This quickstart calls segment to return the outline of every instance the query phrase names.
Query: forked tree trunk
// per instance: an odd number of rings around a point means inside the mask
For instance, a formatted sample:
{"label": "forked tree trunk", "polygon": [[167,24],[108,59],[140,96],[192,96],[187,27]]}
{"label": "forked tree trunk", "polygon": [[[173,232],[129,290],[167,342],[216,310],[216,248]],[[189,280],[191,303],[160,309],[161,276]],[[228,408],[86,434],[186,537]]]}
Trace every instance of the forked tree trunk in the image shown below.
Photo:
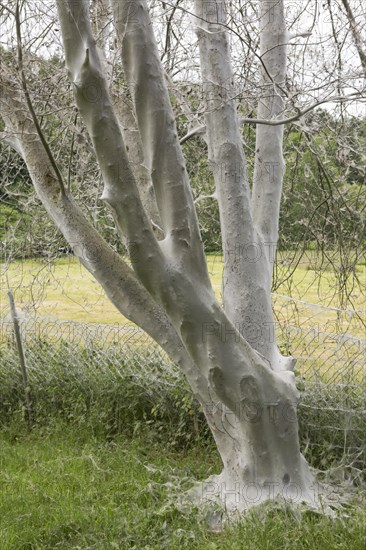
{"label": "forked tree trunk", "polygon": [[[234,89],[225,26],[225,3],[196,0],[197,24],[204,89],[207,94],[207,134],[210,159],[213,165],[218,194],[225,256],[224,289],[223,293],[225,312],[216,304],[211,292],[198,292],[194,284],[187,284],[190,275],[181,267],[177,281],[182,302],[178,303],[170,296],[165,308],[191,357],[207,381],[207,390],[197,396],[204,409],[223,462],[223,473],[201,488],[203,498],[218,497],[232,507],[243,509],[255,503],[278,496],[314,502],[313,479],[306,462],[300,453],[296,412],[297,396],[293,375],[287,369],[294,364],[292,358],[281,357],[276,344],[271,301],[271,281],[274,251],[277,243],[279,206],[283,173],[282,142],[283,128],[262,129],[258,138],[256,184],[261,201],[251,200],[240,130],[237,118]],[[159,164],[165,164],[162,146],[176,147],[169,138],[170,128],[161,127],[171,116],[165,91],[164,121],[157,121],[162,94],[163,79],[154,47],[146,9],[138,2],[132,14],[128,5],[112,0],[117,30],[122,44],[122,57],[127,78],[130,82],[146,157],[150,159],[159,156]],[[261,101],[260,115],[263,119],[280,115],[285,105],[280,90],[286,75],[286,35],[282,1],[273,5],[263,1],[261,21],[261,51],[263,62],[268,64],[262,70],[262,93],[274,107],[266,111],[266,98]],[[242,251],[251,245],[261,252],[256,261],[249,261]],[[145,62],[154,81],[148,84],[141,68]],[[151,129],[160,125],[161,133],[151,142]],[[260,331],[250,342],[250,327],[259,327]],[[165,174],[158,168],[156,179]],[[171,162],[175,153],[171,152]]]}
{"label": "forked tree trunk", "polygon": [[[254,371],[248,374],[247,351],[236,361],[238,370],[236,399],[231,403],[215,388],[224,404],[222,411],[217,411],[211,426],[224,466],[222,474],[203,487],[208,498],[216,493],[233,507],[244,508],[279,495],[287,499],[316,501],[314,481],[306,462],[300,453],[296,412],[297,396],[292,373],[287,371],[293,367],[293,358],[285,358],[278,352],[271,301],[272,271],[278,236],[278,220],[284,165],[282,151],[283,128],[262,125],[257,129],[256,162],[252,198],[248,179],[235,98],[237,94],[231,69],[229,47],[225,29],[226,17],[225,2],[207,2],[196,0],[195,5],[203,84],[207,103],[206,125],[210,159],[213,166],[220,212],[225,266],[224,273],[223,296],[225,312],[235,329],[264,357],[255,361]],[[259,15],[261,39],[261,70],[258,118],[271,119],[283,115],[284,105],[283,91],[286,73],[286,49],[287,35],[282,2],[261,1]],[[220,338],[232,341],[232,346],[238,345],[238,339],[228,326],[220,324]],[[224,360],[222,366],[223,372],[227,374],[228,368]],[[269,367],[260,368],[259,363]],[[225,374],[222,381],[225,388]]]}
{"label": "forked tree trunk", "polygon": [[[291,369],[294,363],[293,359],[282,356],[277,347],[271,297],[272,273],[277,245],[279,209],[284,168],[282,152],[283,126],[258,125],[253,188],[251,192],[249,182],[235,97],[241,93],[236,89],[230,61],[231,54],[226,31],[226,17],[225,2],[206,2],[202,0],[195,0],[196,20],[196,30],[199,44],[203,87],[206,99],[206,121],[209,158],[213,169],[220,213],[224,261],[223,296],[225,311],[237,329],[250,344],[270,362],[273,370]],[[283,2],[260,1],[258,6],[259,14],[261,45],[261,62],[258,86],[258,119],[272,119],[282,114],[284,106],[281,88],[284,84],[286,72],[286,29],[283,14]]]}
{"label": "forked tree trunk", "polygon": [[[120,312],[146,330],[182,368],[205,413],[223,463],[223,473],[203,483],[195,492],[199,499],[219,499],[230,509],[243,510],[262,501],[280,496],[287,500],[315,502],[313,479],[306,462],[300,453],[296,412],[297,395],[293,373],[285,367],[293,362],[281,356],[272,337],[250,342],[238,325],[255,321],[262,329],[273,322],[270,297],[271,263],[267,253],[257,262],[246,262],[244,256],[230,257],[225,249],[224,309],[216,300],[209,278],[192,196],[167,88],[145,0],[111,0],[126,78],[130,86],[146,169],[153,185],[164,239],[158,241],[143,203],[111,98],[101,62],[91,30],[88,0],[57,0],[67,67],[74,89],[76,102],[92,141],[104,182],[103,198],[112,209],[118,232],[129,248],[132,269],[111,251],[85,219],[69,195],[61,193],[52,167],[34,130],[33,122],[21,107],[19,94],[3,80],[0,97],[6,112],[3,117],[9,132],[16,134],[16,145],[28,166],[38,196],[82,262],[102,285]],[[263,247],[267,238],[277,243],[278,212],[282,180],[282,130],[262,131],[258,138],[257,166],[268,154],[269,162],[277,166],[273,180],[261,178],[257,168],[253,192],[258,194],[251,198],[234,99],[228,98],[213,101],[214,110],[206,116],[211,161],[219,169],[215,172],[224,242],[235,247],[256,243]],[[222,2],[197,2],[198,29],[203,76],[214,85],[214,94],[225,83],[230,93],[233,89]],[[270,34],[275,37],[262,78],[263,88],[273,88],[273,107],[265,116],[277,116],[283,107],[281,93],[285,69],[282,1],[275,3],[274,21],[262,26],[262,49],[271,47]],[[203,10],[217,8],[214,28],[210,28],[212,13]],[[97,87],[98,91],[91,102],[86,90]]]}

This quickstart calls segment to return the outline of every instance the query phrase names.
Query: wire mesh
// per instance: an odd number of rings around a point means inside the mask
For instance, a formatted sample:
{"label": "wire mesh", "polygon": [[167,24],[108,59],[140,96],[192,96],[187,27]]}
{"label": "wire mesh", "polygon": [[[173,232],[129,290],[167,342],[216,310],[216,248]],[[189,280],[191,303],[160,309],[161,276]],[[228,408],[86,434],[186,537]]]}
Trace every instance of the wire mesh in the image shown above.
{"label": "wire mesh", "polygon": [[[301,396],[299,404],[299,418],[302,435],[302,444],[308,454],[324,455],[326,464],[332,463],[332,456],[343,457],[346,465],[351,467],[355,479],[366,467],[365,427],[366,423],[366,338],[361,338],[365,313],[326,308],[277,294],[273,298],[276,317],[275,330],[277,340],[282,351],[295,357],[297,361],[295,368]],[[60,376],[60,370],[55,368],[55,364],[62,365],[61,376],[67,376],[71,371],[76,385],[85,383],[85,376],[97,384],[101,374],[107,378],[130,377],[152,403],[170,387],[186,387],[186,383],[181,373],[157,343],[138,327],[133,325],[113,325],[68,321],[38,316],[21,319],[21,326],[30,384],[36,384],[46,377]],[[8,317],[1,320],[0,357],[6,357],[7,364],[16,368],[18,361],[12,323]],[[344,332],[345,321],[355,334]],[[73,369],[69,372],[67,366],[73,364]]]}

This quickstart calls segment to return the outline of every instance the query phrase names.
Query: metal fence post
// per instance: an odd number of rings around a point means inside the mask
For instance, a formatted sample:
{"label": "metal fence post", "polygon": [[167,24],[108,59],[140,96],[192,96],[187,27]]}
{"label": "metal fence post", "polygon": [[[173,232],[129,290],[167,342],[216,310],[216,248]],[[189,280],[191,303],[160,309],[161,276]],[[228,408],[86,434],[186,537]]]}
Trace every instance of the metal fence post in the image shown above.
{"label": "metal fence post", "polygon": [[25,418],[28,424],[28,428],[31,429],[33,422],[32,415],[32,411],[30,390],[28,382],[28,376],[23,345],[21,335],[19,320],[15,305],[13,292],[9,288],[8,295],[10,306],[11,319],[12,319],[16,341],[17,348],[19,356],[20,366],[24,390],[25,408]]}

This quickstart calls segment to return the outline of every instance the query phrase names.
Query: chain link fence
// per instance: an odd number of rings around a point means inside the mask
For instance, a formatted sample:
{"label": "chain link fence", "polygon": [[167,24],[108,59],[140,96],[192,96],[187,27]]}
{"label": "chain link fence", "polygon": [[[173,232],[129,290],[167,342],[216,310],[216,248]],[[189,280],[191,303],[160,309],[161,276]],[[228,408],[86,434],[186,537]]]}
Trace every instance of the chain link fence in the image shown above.
{"label": "chain link fence", "polygon": [[[284,296],[275,295],[273,299],[276,318],[274,330],[282,351],[295,357],[298,386],[301,391],[299,417],[302,447],[308,458],[315,456],[317,465],[330,467],[344,475],[345,469],[353,480],[362,479],[366,466],[366,338],[361,337],[365,332],[365,311],[343,310],[322,307]],[[165,353],[149,336],[135,325],[107,325],[59,320],[38,316],[20,318],[30,388],[42,387],[47,379],[48,389],[69,379],[72,387],[88,386],[88,400],[93,399],[101,384],[108,380],[110,384],[132,384],[148,404],[147,408],[153,409],[169,397],[181,393],[187,396],[188,388],[183,376]],[[4,382],[10,371],[15,378],[19,362],[11,320],[7,317],[1,320],[0,357],[1,362],[0,375]],[[10,394],[2,398],[10,400]]]}
{"label": "chain link fence", "polygon": [[284,296],[274,295],[273,300],[277,322],[276,331],[278,341],[283,352],[294,356],[297,360],[295,368],[297,376],[297,383],[301,393],[299,409],[300,433],[305,454],[317,457],[317,465],[328,467],[330,464],[341,477],[347,469],[353,480],[361,480],[365,478],[366,464],[366,310],[351,310],[320,306]]}

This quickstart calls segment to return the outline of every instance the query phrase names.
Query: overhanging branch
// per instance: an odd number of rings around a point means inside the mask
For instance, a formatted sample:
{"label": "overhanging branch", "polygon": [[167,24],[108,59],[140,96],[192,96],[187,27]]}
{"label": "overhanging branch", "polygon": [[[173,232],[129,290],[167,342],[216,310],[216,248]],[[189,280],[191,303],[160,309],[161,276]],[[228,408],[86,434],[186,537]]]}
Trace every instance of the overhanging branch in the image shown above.
{"label": "overhanging branch", "polygon": [[[358,92],[344,96],[333,96],[319,100],[291,117],[277,120],[273,119],[240,118],[238,119],[241,126],[248,124],[258,125],[277,126],[289,124],[299,120],[311,111],[323,104],[330,103],[335,103],[352,101],[363,97],[362,93]],[[206,125],[201,125],[194,128],[181,138],[180,143],[183,144],[194,137],[205,134],[206,130]]]}

